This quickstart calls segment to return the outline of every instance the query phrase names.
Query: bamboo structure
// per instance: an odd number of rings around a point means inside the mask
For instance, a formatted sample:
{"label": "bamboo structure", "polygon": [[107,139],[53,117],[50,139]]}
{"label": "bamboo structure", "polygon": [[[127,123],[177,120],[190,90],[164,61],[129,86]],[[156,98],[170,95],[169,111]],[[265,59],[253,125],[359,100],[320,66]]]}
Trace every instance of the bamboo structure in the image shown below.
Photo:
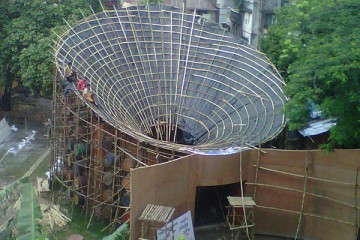
{"label": "bamboo structure", "polygon": [[183,152],[194,153],[218,153],[233,147],[233,152],[240,151],[239,139],[249,146],[272,139],[281,131],[285,123],[281,110],[286,100],[283,90],[284,83],[278,73],[265,56],[215,24],[193,13],[181,9],[160,5],[145,5],[123,9],[105,10],[83,19],[73,26],[69,25],[70,29],[60,36],[56,44],[55,61],[60,72],[64,72],[67,63],[71,61],[79,76],[87,78],[95,97],[96,104],[87,104],[93,111],[99,114],[104,121],[132,137],[146,143],[170,150],[179,149]]}
{"label": "bamboo structure", "polygon": [[303,192],[301,204],[301,208],[299,216],[298,224],[295,236],[295,240],[299,238],[300,240],[301,238],[300,233],[301,229],[302,219],[304,211],[305,198],[307,189],[308,174],[309,164],[309,156],[310,154],[308,150],[306,157],[305,166],[305,171],[304,184],[302,194]]}
{"label": "bamboo structure", "polygon": [[[52,171],[54,179],[62,183],[60,192],[54,200],[63,206],[68,203],[82,207],[84,213],[88,218],[88,228],[96,218],[101,218],[109,222],[110,229],[122,223],[128,221],[130,208],[130,172],[132,168],[164,162],[184,156],[183,153],[156,148],[143,143],[124,133],[121,133],[110,125],[105,123],[100,117],[92,112],[90,108],[75,95],[64,96],[62,88],[57,86],[58,92],[54,98],[54,107],[57,113],[54,119],[53,132],[53,144]],[[61,83],[59,77],[56,82]],[[68,191],[68,195],[62,194]]]}
{"label": "bamboo structure", "polygon": [[[240,151],[273,138],[281,131],[285,123],[281,110],[286,100],[283,90],[284,82],[266,57],[215,24],[192,12],[187,12],[183,9],[160,5],[147,5],[120,9],[106,10],[91,15],[72,25],[67,22],[69,29],[60,36],[54,47],[57,77],[54,83],[52,145],[52,171],[54,179],[61,183],[61,191],[56,199],[62,206],[66,203],[81,206],[89,222],[88,228],[97,217],[108,220],[110,229],[128,220],[130,211],[131,169],[167,162],[189,154],[227,154]],[[77,87],[64,73],[69,62],[78,79],[86,80],[87,86],[86,91]],[[243,142],[240,146],[239,139]]]}

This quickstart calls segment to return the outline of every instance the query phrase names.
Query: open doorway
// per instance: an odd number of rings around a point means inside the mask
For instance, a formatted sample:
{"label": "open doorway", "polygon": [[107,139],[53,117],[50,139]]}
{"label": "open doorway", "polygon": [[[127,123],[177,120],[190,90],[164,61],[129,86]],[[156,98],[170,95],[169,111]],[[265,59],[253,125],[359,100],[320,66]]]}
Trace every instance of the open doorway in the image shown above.
{"label": "open doorway", "polygon": [[[223,185],[217,186],[205,186],[197,187],[196,193],[195,206],[195,216],[194,223],[195,227],[207,225],[217,224],[226,222],[226,218],[227,210],[226,206],[228,205],[227,196],[240,196],[240,183],[234,183],[232,184]],[[243,185],[244,188],[244,182]]]}

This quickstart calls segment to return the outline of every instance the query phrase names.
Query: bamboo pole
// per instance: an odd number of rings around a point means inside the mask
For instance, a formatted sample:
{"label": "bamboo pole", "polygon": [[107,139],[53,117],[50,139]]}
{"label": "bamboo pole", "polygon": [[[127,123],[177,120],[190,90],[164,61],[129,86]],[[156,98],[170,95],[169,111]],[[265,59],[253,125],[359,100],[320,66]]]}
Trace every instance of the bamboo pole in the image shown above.
{"label": "bamboo pole", "polygon": [[[94,172],[91,171],[91,168],[93,164],[94,154],[93,148],[94,138],[93,134],[94,132],[93,118],[93,114],[90,114],[90,123],[92,124],[85,123],[89,126],[90,132],[90,142],[92,145],[90,149],[90,157],[88,161],[88,177],[87,182],[88,180],[87,189],[87,193],[91,192],[90,191],[91,181]],[[86,198],[85,203],[85,207],[86,211],[85,213],[86,217],[89,213],[90,209],[90,204],[88,200]]]}
{"label": "bamboo pole", "polygon": [[[112,184],[112,188],[111,193],[113,194],[115,192],[115,188],[116,174],[117,163],[116,159],[118,158],[117,153],[117,145],[118,135],[118,131],[115,127],[115,135],[113,143],[114,147],[114,156],[113,169]],[[113,212],[113,208],[111,208],[110,215],[110,223],[112,220]],[[115,213],[114,219],[116,219],[117,218],[118,208],[116,208]],[[113,229],[113,225],[112,228],[109,230],[112,231]],[[120,194],[119,194],[118,198],[119,196],[119,200],[120,198]]]}
{"label": "bamboo pole", "polygon": [[[173,142],[176,142],[177,129],[179,128],[179,117],[183,107],[184,99],[184,94],[186,94],[186,89],[184,89],[186,77],[187,77],[187,71],[189,59],[191,45],[193,34],[194,26],[196,19],[196,9],[193,13],[193,16],[191,28],[187,50],[185,58],[184,72],[182,79],[180,90],[180,97],[179,102],[180,100],[179,109],[177,115],[176,121],[175,122],[175,126],[174,137]],[[180,50],[181,48],[181,43],[179,48]]]}
{"label": "bamboo pole", "polygon": [[256,164],[255,179],[254,191],[253,196],[254,201],[256,202],[256,196],[257,188],[258,178],[259,166],[261,151],[261,144],[259,141],[259,146],[258,151]]}
{"label": "bamboo pole", "polygon": [[[106,229],[113,225],[117,222],[119,221],[115,219],[115,220],[102,229],[101,228],[101,232],[105,231]],[[124,214],[123,214],[118,218],[121,218],[127,214],[128,214],[128,211],[125,211]],[[130,218],[128,219],[124,222],[122,223],[124,224],[128,223],[130,220]]]}
{"label": "bamboo pole", "polygon": [[[247,220],[247,216],[245,207],[244,202],[244,195],[242,183],[242,159],[243,151],[241,151],[240,154],[240,186],[242,202],[242,206],[244,221],[245,223],[246,235],[249,240],[251,240],[249,232]],[[241,145],[242,147],[243,145],[243,140]],[[236,214],[236,212],[233,213]]]}
{"label": "bamboo pole", "polygon": [[[62,96],[63,101],[61,105],[62,110],[62,114],[60,115],[62,119],[62,128],[61,130],[63,138],[63,150],[64,152],[62,153],[60,158],[63,160],[67,150],[67,138],[68,138],[66,129],[67,127],[67,114],[68,104],[65,98],[65,96]],[[63,184],[61,184],[61,195],[59,204],[63,209],[64,205],[63,202],[64,198],[65,198],[63,193],[64,193],[63,189],[64,189]],[[58,159],[55,159],[56,163],[54,164],[58,164]],[[60,180],[59,182],[61,182]],[[58,169],[57,170],[58,172]]]}
{"label": "bamboo pole", "polygon": [[[245,184],[250,185],[255,185],[263,187],[268,187],[273,188],[290,191],[301,193],[303,193],[303,191],[301,190],[284,187],[275,185],[268,184],[264,184],[256,183],[258,184],[248,182]],[[350,207],[354,208],[356,206],[346,202],[340,201],[336,199],[331,198],[326,196],[321,195],[312,193],[310,192],[306,192],[307,195],[311,195],[312,196],[321,198],[338,203],[344,205],[348,207]],[[357,207],[358,211],[360,208],[360,207]]]}
{"label": "bamboo pole", "polygon": [[309,149],[307,152],[305,166],[305,172],[304,183],[302,199],[301,208],[299,217],[298,224],[295,236],[295,240],[297,239],[299,235],[302,222],[302,218],[304,210],[304,204],[306,195],[307,183],[308,178],[309,160],[309,156],[310,154]]}
{"label": "bamboo pole", "polygon": [[[55,165],[57,162],[58,157],[60,154],[60,149],[63,149],[63,146],[61,144],[60,139],[64,139],[61,135],[60,123],[63,122],[62,116],[62,112],[63,110],[61,107],[61,97],[58,95],[61,95],[57,92],[63,90],[60,86],[58,91],[57,85],[62,83],[61,82],[58,70],[57,72],[57,77],[54,84],[55,88],[54,89],[54,94],[55,98],[54,103],[54,110],[55,108],[53,119],[54,124],[53,127],[55,134],[56,139],[54,139],[54,143],[55,147],[53,161],[52,159],[52,163],[53,169],[52,167],[51,172],[52,176],[56,175],[58,171],[55,171]],[[52,202],[55,202],[55,192],[53,191],[52,197]],[[54,190],[54,186],[54,184],[53,185],[52,183],[52,190]],[[53,184],[54,183],[54,179],[53,180]],[[60,116],[60,121],[59,119]]]}
{"label": "bamboo pole", "polygon": [[95,209],[93,207],[92,213],[91,213],[89,221],[86,228],[88,230],[91,224],[92,219],[94,214]]}
{"label": "bamboo pole", "polygon": [[[259,167],[259,169],[268,171],[272,172],[286,175],[295,177],[304,178],[305,176],[303,175],[295,174],[282,171],[268,168],[264,167]],[[313,177],[308,177],[308,179],[320,181],[327,183],[340,184],[342,185],[355,186],[355,184],[346,182],[335,181],[331,180],[324,179]],[[252,166],[256,168],[256,165],[254,165]]]}

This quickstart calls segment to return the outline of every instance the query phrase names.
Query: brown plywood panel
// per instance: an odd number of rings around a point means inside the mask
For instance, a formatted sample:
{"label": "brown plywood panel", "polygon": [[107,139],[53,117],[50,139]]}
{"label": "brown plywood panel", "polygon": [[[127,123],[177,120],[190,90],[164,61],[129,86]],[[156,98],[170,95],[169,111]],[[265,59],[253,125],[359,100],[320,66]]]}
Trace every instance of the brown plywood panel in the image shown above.
{"label": "brown plywood panel", "polygon": [[[309,158],[308,177],[303,209],[302,236],[304,237],[328,240],[347,239],[356,239],[354,223],[356,218],[355,203],[355,186],[356,170],[360,165],[360,150],[338,150],[329,154],[319,151],[284,151],[265,149],[265,153],[260,154],[259,164],[263,169],[259,169],[257,181],[265,186],[257,186],[256,201],[257,205],[255,215],[256,233],[291,237],[295,236],[302,204],[306,158]],[[195,195],[197,186],[213,186],[231,183],[239,181],[240,163],[239,154],[224,156],[190,156],[167,163],[149,167],[132,170],[133,191],[132,196],[132,213],[134,217],[131,221],[132,236],[138,236],[139,222],[136,220],[148,203],[159,204],[169,204],[177,209],[176,216],[189,210],[194,212]],[[254,183],[256,170],[253,166],[257,163],[258,151],[254,149],[243,153],[243,179],[250,183]],[[255,185],[247,185],[247,195],[252,196]],[[270,169],[298,175],[294,176],[271,171],[265,169]],[[338,184],[333,181],[353,183],[349,185]],[[315,178],[325,179],[333,182],[319,181]],[[329,219],[323,219],[309,215],[321,216]],[[271,210],[263,208],[261,206],[275,208]],[[325,232],[324,229],[330,229]]]}
{"label": "brown plywood panel", "polygon": [[292,211],[299,212],[301,207],[301,197],[302,197],[301,193],[279,189],[273,188],[259,187],[257,191],[256,202],[257,205],[261,206],[278,208]]}
{"label": "brown plywood panel", "polygon": [[304,207],[304,213],[308,214],[315,215],[331,219],[344,222],[355,223],[355,215],[352,207],[332,201],[330,201],[326,199],[322,199],[317,197],[306,195],[306,199]]}
{"label": "brown plywood panel", "polygon": [[[356,212],[354,208],[355,198],[355,186],[351,184],[350,185],[338,184],[337,181],[355,184],[356,170],[360,164],[360,151],[356,150],[338,150],[333,153],[326,153],[319,151],[309,151],[309,158],[308,179],[306,189],[303,212],[304,212],[302,225],[304,232],[303,237],[328,240],[329,239],[356,239],[354,222],[355,224]],[[280,210],[265,210],[258,207],[256,211],[256,232],[264,234],[278,235],[295,237],[299,217],[299,213],[283,213],[283,216],[278,216]],[[307,151],[283,151],[266,149],[266,154],[261,155],[260,166],[266,168],[300,175],[304,176]],[[257,186],[256,204],[265,206],[300,212],[303,194],[302,192],[296,192],[284,189],[278,189],[267,186]],[[263,169],[259,169],[259,173],[258,182],[266,185],[275,185],[280,187],[293,189],[302,191],[304,187],[304,177],[291,176]],[[250,156],[252,161],[255,159],[255,150],[251,150]],[[268,222],[263,220],[270,216],[276,220]],[[284,226],[283,220],[290,225]],[[322,179],[327,181],[320,181],[316,178]],[[323,220],[316,215],[325,218]],[[324,229],[332,229],[325,232]],[[278,217],[283,218],[278,221]]]}
{"label": "brown plywood panel", "polygon": [[302,229],[301,233],[303,238],[313,239],[334,240],[357,240],[357,229],[353,226],[348,225],[336,222],[337,221],[330,221],[318,218],[304,216],[303,220]]}
{"label": "brown plywood panel", "polygon": [[[197,165],[199,166],[197,176],[197,182],[198,186],[213,186],[229,184],[239,182],[240,163],[238,153],[233,155],[217,156],[198,156],[198,161]],[[244,164],[248,161],[244,160]]]}
{"label": "brown plywood panel", "polygon": [[131,195],[131,239],[138,239],[140,236],[141,223],[138,219],[147,204],[152,204],[168,206],[177,208],[176,209],[174,217],[178,216],[189,208],[188,203],[194,201],[195,196],[190,194],[191,200],[188,196],[189,192],[194,192],[195,190],[192,183],[188,181],[192,179],[189,175],[192,172],[189,167],[189,162],[191,158],[188,159],[182,159],[163,164],[141,168],[138,168],[131,171],[132,190]]}
{"label": "brown plywood panel", "polygon": [[256,234],[260,234],[278,236],[293,237],[296,230],[298,219],[298,214],[289,213],[282,211],[271,210],[260,208],[256,208],[255,215],[255,225],[256,223],[255,230]]}

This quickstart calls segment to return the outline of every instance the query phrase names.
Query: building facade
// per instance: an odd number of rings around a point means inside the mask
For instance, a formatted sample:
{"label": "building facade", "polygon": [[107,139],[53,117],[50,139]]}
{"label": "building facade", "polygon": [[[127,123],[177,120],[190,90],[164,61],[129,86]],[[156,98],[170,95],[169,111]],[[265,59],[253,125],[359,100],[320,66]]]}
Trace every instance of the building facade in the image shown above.
{"label": "building facade", "polygon": [[231,9],[231,13],[230,17],[231,23],[231,32],[245,40],[249,44],[258,49],[259,49],[259,42],[260,36],[266,34],[268,28],[271,24],[275,22],[275,11],[290,1],[286,0],[245,0],[241,2],[239,7],[235,9]]}

